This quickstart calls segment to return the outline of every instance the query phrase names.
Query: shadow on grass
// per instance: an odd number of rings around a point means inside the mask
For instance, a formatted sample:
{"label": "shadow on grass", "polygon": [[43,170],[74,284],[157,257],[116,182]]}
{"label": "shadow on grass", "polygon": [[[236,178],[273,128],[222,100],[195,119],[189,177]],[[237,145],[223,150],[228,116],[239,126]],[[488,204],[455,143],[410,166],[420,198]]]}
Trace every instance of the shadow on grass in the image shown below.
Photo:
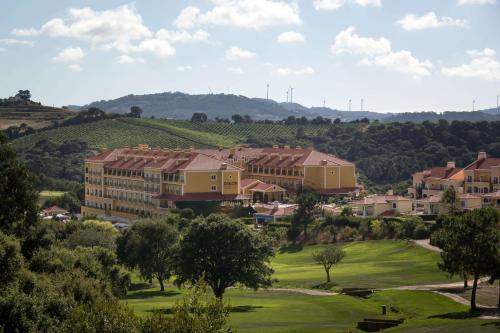
{"label": "shadow on grass", "polygon": [[338,286],[338,283],[332,282],[325,282],[323,283],[322,283],[312,286],[312,289],[328,290],[328,291],[332,289],[334,287]]}
{"label": "shadow on grass", "polygon": [[235,313],[242,313],[251,312],[255,312],[256,308],[257,309],[265,308],[262,306],[244,305],[243,306],[239,306],[231,307],[230,312]]}
{"label": "shadow on grass", "polygon": [[152,287],[153,285],[152,283],[148,283],[144,282],[145,283],[134,283],[130,285],[129,291],[135,291],[143,289],[148,289]]}
{"label": "shadow on grass", "polygon": [[500,321],[494,321],[496,322],[492,322],[481,324],[481,326],[494,326],[498,329],[500,329]]}
{"label": "shadow on grass", "polygon": [[283,246],[279,249],[279,253],[281,254],[288,253],[296,253],[302,251],[303,247],[301,244],[292,244],[284,246]]}
{"label": "shadow on grass", "polygon": [[143,299],[160,296],[166,297],[170,297],[175,296],[180,294],[180,292],[172,290],[164,291],[154,290],[150,290],[152,291],[147,291],[130,294],[125,297],[125,299],[131,300],[132,299]]}
{"label": "shadow on grass", "polygon": [[442,314],[430,316],[428,317],[429,319],[433,318],[446,319],[467,319],[474,318],[478,317],[482,315],[482,313],[479,309],[474,311],[465,311]]}
{"label": "shadow on grass", "polygon": [[173,309],[171,308],[166,308],[164,309],[152,309],[146,310],[146,312],[151,313],[161,313],[169,315],[169,314],[173,314]]}

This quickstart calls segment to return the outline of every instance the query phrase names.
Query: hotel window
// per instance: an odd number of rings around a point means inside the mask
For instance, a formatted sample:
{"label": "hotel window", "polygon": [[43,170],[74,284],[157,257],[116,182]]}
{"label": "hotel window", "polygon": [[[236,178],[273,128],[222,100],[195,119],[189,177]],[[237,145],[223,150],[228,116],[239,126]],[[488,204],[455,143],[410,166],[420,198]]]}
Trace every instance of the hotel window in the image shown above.
{"label": "hotel window", "polygon": [[211,187],[211,191],[213,192],[217,191],[217,186],[216,185],[212,185]]}
{"label": "hotel window", "polygon": [[467,176],[467,180],[468,182],[472,182],[472,176],[468,175],[470,176]]}
{"label": "hotel window", "polygon": [[395,202],[392,203],[392,208],[395,209],[397,208],[397,203]]}
{"label": "hotel window", "polygon": [[212,176],[211,174],[211,180],[214,181],[217,179],[217,175],[213,174]]}
{"label": "hotel window", "polygon": [[498,184],[498,177],[494,176],[496,177],[493,177],[493,184]]}

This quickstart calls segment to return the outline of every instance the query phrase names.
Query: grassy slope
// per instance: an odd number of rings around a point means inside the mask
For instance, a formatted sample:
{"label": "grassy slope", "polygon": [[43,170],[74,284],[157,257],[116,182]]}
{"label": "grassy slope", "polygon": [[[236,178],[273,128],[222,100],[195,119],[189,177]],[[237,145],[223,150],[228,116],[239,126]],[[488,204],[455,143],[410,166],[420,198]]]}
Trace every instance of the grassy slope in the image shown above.
{"label": "grassy slope", "polygon": [[57,198],[62,196],[66,193],[62,191],[41,191],[39,194],[39,199],[38,201],[39,205],[43,205],[47,200]]}
{"label": "grassy slope", "polygon": [[[380,318],[380,309],[383,304],[398,311],[390,311],[388,318],[406,318],[405,324],[388,332],[497,332],[496,322],[469,318],[468,308],[440,295],[431,292],[417,291],[386,290],[377,292],[369,298],[365,299],[341,295],[321,297],[288,292],[266,291],[262,290],[256,292],[239,289],[227,290],[226,298],[232,309],[230,317],[231,323],[241,332],[247,333],[254,332],[356,332],[356,323],[364,318]],[[433,252],[419,248],[407,247],[405,242],[381,241],[354,243],[346,247],[345,267],[339,266],[333,276],[342,285],[353,286],[365,283],[366,279],[359,277],[368,274],[372,286],[391,286],[416,283],[444,282],[440,273],[424,267],[435,267],[437,259]],[[171,287],[164,293],[160,292],[158,286],[148,286],[129,293],[125,300],[139,315],[144,316],[152,311],[170,308],[182,295],[185,291]],[[315,268],[307,264],[310,252],[318,246],[294,253],[278,254],[273,263],[278,270],[277,276],[295,276],[294,267],[305,267],[311,271]],[[394,261],[409,260],[406,268],[392,269]],[[385,266],[389,266],[393,280],[388,281],[384,273]],[[424,269],[425,274],[415,273],[419,269]],[[135,283],[139,282],[138,278],[134,277]],[[313,280],[317,274],[311,274]],[[318,271],[318,277],[323,275]]]}
{"label": "grassy slope", "polygon": [[23,123],[25,123],[29,126],[35,128],[42,128],[51,125],[52,120],[61,120],[70,118],[76,115],[76,113],[70,110],[55,108],[44,106],[38,106],[35,105],[31,106],[0,107],[0,130],[6,129],[10,126],[18,126]]}
{"label": "grassy slope", "polygon": [[212,135],[208,133],[199,133],[184,129],[173,130],[169,127],[156,126],[149,123],[148,120],[136,119],[116,119],[78,125],[61,127],[41,132],[14,140],[16,147],[22,148],[32,146],[40,140],[46,139],[55,143],[61,143],[67,140],[73,139],[87,142],[91,148],[112,148],[126,146],[135,146],[141,143],[145,143],[155,147],[165,147],[172,148],[181,147],[186,148],[190,146],[201,147],[216,147],[220,145],[229,146],[235,143],[231,140],[225,139],[218,135]]}
{"label": "grassy slope", "polygon": [[[445,283],[451,281],[436,267],[439,259],[439,254],[422,248],[406,241],[395,241],[371,241],[348,243],[343,247],[347,255],[338,266],[333,268],[331,272],[333,282],[342,287],[383,288],[405,285],[439,283]],[[278,279],[277,286],[305,287],[309,288],[325,281],[325,274],[323,268],[312,261],[312,252],[325,246],[318,245],[305,248],[297,252],[292,246],[279,254],[273,259],[272,264],[275,270],[274,277]]]}

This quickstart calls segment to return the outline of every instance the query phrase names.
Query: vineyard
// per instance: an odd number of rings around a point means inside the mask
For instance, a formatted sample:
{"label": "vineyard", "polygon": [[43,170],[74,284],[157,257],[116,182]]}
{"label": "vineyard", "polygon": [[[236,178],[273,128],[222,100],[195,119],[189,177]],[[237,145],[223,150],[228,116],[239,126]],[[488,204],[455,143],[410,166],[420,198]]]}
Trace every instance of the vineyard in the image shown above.
{"label": "vineyard", "polygon": [[[192,146],[199,148],[210,147],[228,147],[245,142],[251,137],[270,138],[294,138],[299,126],[278,124],[263,124],[259,123],[243,124],[233,124],[209,122],[205,123],[193,123],[189,121],[124,118],[123,118],[107,120],[77,125],[65,126],[43,131],[14,140],[14,145],[19,149],[33,147],[39,140],[46,140],[58,144],[68,140],[77,140],[86,142],[92,148],[112,148],[126,146],[135,146],[141,143],[147,144],[153,147],[161,147],[174,148],[179,147],[186,148]],[[320,135],[327,130],[327,125],[308,125],[302,127],[307,135],[316,136]]]}
{"label": "vineyard", "polygon": [[211,138],[206,135],[197,135],[192,132],[190,137],[183,132],[184,136],[179,136],[179,133],[144,123],[140,120],[124,120],[114,119],[85,124],[61,127],[40,132],[14,140],[13,143],[18,149],[28,148],[33,146],[41,140],[47,140],[56,144],[60,144],[68,140],[77,140],[86,142],[92,148],[113,148],[127,146],[135,146],[139,144],[144,143],[154,147],[161,147],[174,148],[179,147],[186,148],[190,146],[201,147],[217,147],[222,140],[220,137]]}

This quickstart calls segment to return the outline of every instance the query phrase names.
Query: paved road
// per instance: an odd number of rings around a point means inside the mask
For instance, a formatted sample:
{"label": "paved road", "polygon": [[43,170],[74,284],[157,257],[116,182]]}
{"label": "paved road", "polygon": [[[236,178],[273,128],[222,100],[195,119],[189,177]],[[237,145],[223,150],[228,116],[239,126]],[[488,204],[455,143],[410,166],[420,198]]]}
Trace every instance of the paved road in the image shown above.
{"label": "paved road", "polygon": [[443,251],[439,248],[430,244],[430,240],[429,239],[426,239],[422,240],[414,240],[414,243],[422,247],[432,251],[438,252],[442,252]]}

